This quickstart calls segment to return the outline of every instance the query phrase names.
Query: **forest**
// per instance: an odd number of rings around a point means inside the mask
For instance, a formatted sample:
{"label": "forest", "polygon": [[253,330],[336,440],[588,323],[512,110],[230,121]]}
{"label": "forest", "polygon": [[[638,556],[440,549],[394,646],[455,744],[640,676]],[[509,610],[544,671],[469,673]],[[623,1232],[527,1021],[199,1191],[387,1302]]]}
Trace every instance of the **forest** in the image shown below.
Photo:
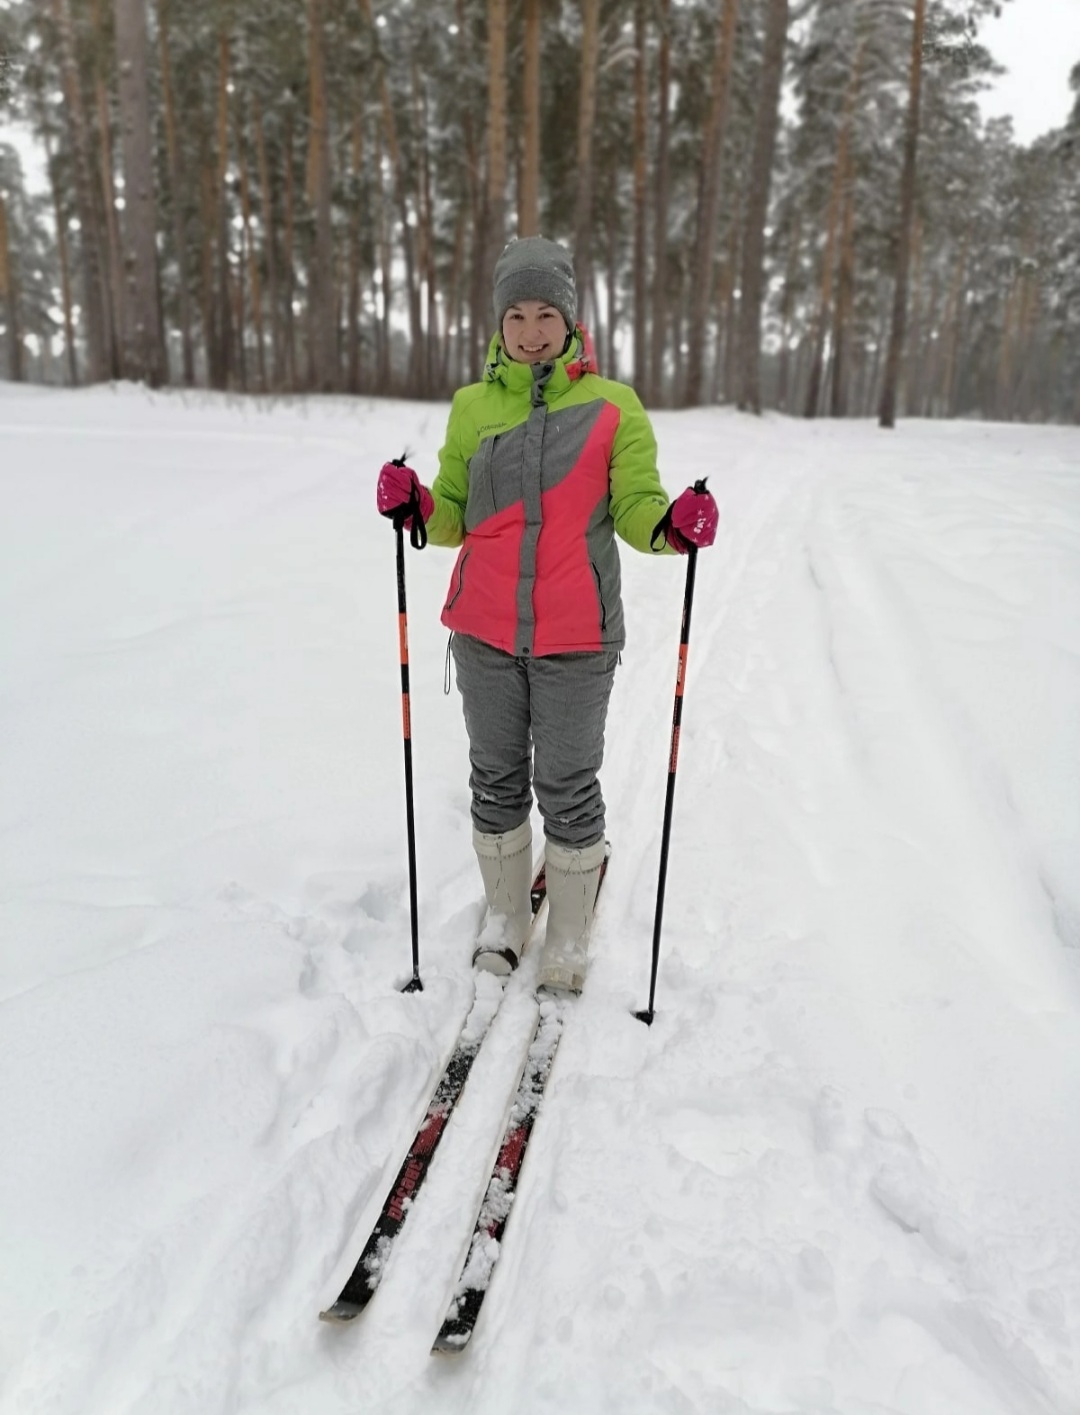
{"label": "forest", "polygon": [[[996,0],[0,0],[0,378],[75,385],[123,379],[253,394],[344,393],[440,400],[479,375],[492,329],[491,268],[506,239],[539,231],[573,250],[582,312],[604,373],[630,380],[651,407],[723,403],[808,417],[961,417],[1080,422],[1080,62],[1072,69],[1073,111],[1063,126],[1028,147],[1016,143],[1009,119],[983,120],[977,99],[995,71],[979,32]],[[47,175],[39,190],[26,180],[15,125],[42,149]]]}

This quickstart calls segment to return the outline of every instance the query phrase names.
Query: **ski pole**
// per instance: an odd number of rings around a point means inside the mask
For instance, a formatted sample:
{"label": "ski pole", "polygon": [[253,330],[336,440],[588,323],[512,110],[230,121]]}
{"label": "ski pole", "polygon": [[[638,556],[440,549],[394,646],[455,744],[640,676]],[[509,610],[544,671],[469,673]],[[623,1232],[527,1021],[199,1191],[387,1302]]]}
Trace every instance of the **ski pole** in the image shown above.
{"label": "ski pole", "polygon": [[[691,619],[695,582],[697,547],[691,544],[687,551],[687,568],[682,613],[679,653],[669,757],[669,765],[661,846],[658,887],[654,925],[649,1001],[647,1009],[635,1012],[635,1017],[651,1027],[655,1014],[655,998],[672,819]],[[701,494],[707,490],[705,478],[695,481],[694,491]],[[654,532],[654,539],[661,529],[666,530],[670,517],[670,510]]]}
{"label": "ski pole", "polygon": [[[396,559],[404,758],[413,975],[401,990],[405,992],[423,991],[419,970],[419,937],[411,721],[404,539],[405,522],[411,517],[410,542],[415,549],[423,549],[427,542],[427,534],[417,492],[414,486],[409,503],[390,512],[396,535]],[[394,465],[405,466],[405,456],[393,460]]]}

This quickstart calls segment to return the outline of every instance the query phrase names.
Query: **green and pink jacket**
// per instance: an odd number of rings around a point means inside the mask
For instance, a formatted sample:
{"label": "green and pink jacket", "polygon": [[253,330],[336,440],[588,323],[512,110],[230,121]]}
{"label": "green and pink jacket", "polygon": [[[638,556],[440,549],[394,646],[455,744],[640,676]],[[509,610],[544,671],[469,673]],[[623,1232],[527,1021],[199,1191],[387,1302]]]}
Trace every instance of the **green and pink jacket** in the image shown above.
{"label": "green and pink jacket", "polygon": [[622,648],[625,636],[616,533],[633,548],[651,554],[650,536],[669,504],[656,467],[656,442],[648,417],[632,388],[594,374],[588,338],[578,327],[567,352],[553,363],[532,366],[508,360],[498,336],[492,341],[483,381],[463,388],[454,397],[438,474],[432,486],[435,509],[426,526],[432,543],[461,547],[442,614],[443,625],[519,657]]}

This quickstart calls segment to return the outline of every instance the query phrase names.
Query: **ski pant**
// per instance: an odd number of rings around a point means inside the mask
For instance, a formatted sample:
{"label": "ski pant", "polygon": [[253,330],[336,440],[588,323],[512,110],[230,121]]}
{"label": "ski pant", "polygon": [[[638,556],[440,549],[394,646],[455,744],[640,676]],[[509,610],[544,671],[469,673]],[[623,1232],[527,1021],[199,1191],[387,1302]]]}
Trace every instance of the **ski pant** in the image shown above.
{"label": "ski pant", "polygon": [[606,714],[618,658],[617,651],[584,652],[535,657],[510,655],[469,636],[454,634],[452,646],[470,746],[472,818],[478,831],[502,834],[520,825],[530,814],[533,787],[549,840],[577,850],[604,837],[605,809],[598,776],[603,758]]}

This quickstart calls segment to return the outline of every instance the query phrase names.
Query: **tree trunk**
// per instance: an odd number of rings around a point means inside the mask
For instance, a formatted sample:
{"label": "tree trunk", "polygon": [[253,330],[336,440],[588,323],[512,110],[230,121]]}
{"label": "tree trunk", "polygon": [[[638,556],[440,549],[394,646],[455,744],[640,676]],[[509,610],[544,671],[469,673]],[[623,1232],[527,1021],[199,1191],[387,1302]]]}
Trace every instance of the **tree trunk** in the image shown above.
{"label": "tree trunk", "polygon": [[641,392],[645,389],[648,377],[647,360],[647,137],[648,71],[646,51],[647,35],[647,0],[635,0],[634,10],[635,58],[634,155],[633,181],[634,199],[633,244],[633,382]]}
{"label": "tree trunk", "polygon": [[915,204],[922,75],[922,56],[927,0],[915,0],[909,91],[909,104],[905,131],[903,165],[901,181],[899,224],[896,243],[896,268],[891,323],[879,412],[879,425],[889,430],[895,426],[898,385],[906,330],[907,292],[912,220]]}
{"label": "tree trunk", "polygon": [[90,382],[99,382],[108,376],[106,307],[103,299],[104,277],[99,222],[93,192],[93,176],[90,139],[84,106],[71,16],[67,0],[51,0],[51,10],[60,40],[61,76],[74,161],[76,205],[79,219],[79,252],[87,353],[87,373]]}
{"label": "tree trunk", "polygon": [[940,406],[942,415],[950,418],[955,416],[955,377],[957,354],[960,342],[960,328],[962,320],[964,282],[967,268],[967,259],[970,231],[965,231],[949,292],[944,320],[944,349],[942,362],[943,368],[940,386]]}
{"label": "tree trunk", "polygon": [[277,237],[269,161],[267,152],[261,106],[256,96],[253,100],[254,127],[263,231],[263,250],[265,255],[270,321],[270,334],[273,387],[280,388],[284,378],[283,337],[277,254]]}
{"label": "tree trunk", "polygon": [[57,177],[49,127],[42,107],[39,118],[45,149],[53,203],[61,278],[61,292],[69,382],[74,388],[79,382],[77,351],[74,327],[72,290],[66,220],[63,209],[59,182]]}
{"label": "tree trunk", "polygon": [[309,159],[308,164],[309,194],[315,219],[314,253],[309,272],[311,327],[311,357],[314,388],[320,392],[334,391],[337,386],[337,333],[335,308],[334,253],[331,204],[331,172],[329,119],[325,69],[323,0],[308,0],[310,111]]}
{"label": "tree trunk", "polygon": [[619,262],[618,233],[618,212],[615,203],[610,202],[607,209],[607,264],[608,276],[606,284],[607,301],[606,330],[604,369],[607,377],[617,378],[616,331],[618,319],[617,284],[616,274]]}
{"label": "tree trunk", "polygon": [[773,158],[776,153],[776,135],[780,125],[780,90],[784,75],[784,49],[787,43],[788,0],[768,0],[760,82],[746,199],[746,215],[743,221],[743,255],[739,283],[739,365],[737,369],[736,405],[745,412],[762,413],[762,303],[764,280],[764,231],[769,214],[769,192],[773,178]]}
{"label": "tree trunk", "polygon": [[8,357],[8,369],[10,381],[21,382],[24,378],[23,346],[17,282],[11,252],[7,211],[2,191],[0,191],[0,306],[4,310],[7,333]]}
{"label": "tree trunk", "polygon": [[149,105],[146,0],[114,0],[118,73],[125,180],[124,232],[126,240],[124,266],[127,282],[127,300],[134,359],[133,373],[155,388],[168,379],[159,296],[159,276],[157,260],[157,211],[153,166],[154,158]]}
{"label": "tree trunk", "polygon": [[487,0],[488,51],[487,185],[486,194],[486,217],[483,224],[484,238],[478,242],[478,257],[482,278],[488,277],[505,243],[506,233],[507,139],[507,83],[506,79],[507,15],[506,0]]}
{"label": "tree trunk", "polygon": [[713,303],[716,235],[720,189],[720,168],[723,157],[738,0],[723,0],[715,48],[711,84],[710,108],[704,132],[698,191],[697,223],[690,302],[686,377],[683,393],[683,403],[689,407],[701,402],[706,322]]}
{"label": "tree trunk", "polygon": [[349,217],[346,322],[346,375],[348,392],[355,395],[360,391],[361,374],[360,341],[361,303],[361,207],[360,196],[363,167],[363,130],[360,111],[353,115],[350,146],[351,156],[351,185],[352,197]]}
{"label": "tree trunk", "polygon": [[848,358],[851,317],[853,312],[855,287],[854,196],[854,162],[849,148],[847,155],[844,185],[837,294],[834,315],[833,342],[833,365],[830,412],[833,417],[845,417],[848,411]]}
{"label": "tree trunk", "polygon": [[540,104],[541,7],[541,0],[525,0],[524,64],[523,85],[523,128],[524,146],[521,184],[519,194],[518,236],[526,236],[539,234]]}
{"label": "tree trunk", "polygon": [[200,180],[200,286],[199,293],[202,335],[208,385],[213,388],[222,388],[224,383],[217,332],[215,308],[216,206],[214,196],[214,165],[204,148],[199,166]]}
{"label": "tree trunk", "polygon": [[190,387],[195,383],[194,346],[192,332],[188,268],[181,175],[181,163],[172,78],[168,34],[169,13],[168,0],[158,0],[159,41],[173,239],[177,264],[177,292],[181,339],[184,385]]}
{"label": "tree trunk", "polygon": [[[380,90],[384,134],[393,176],[393,190],[401,231],[401,239],[405,268],[405,283],[409,321],[411,375],[416,368],[415,361],[421,354],[422,327],[420,294],[404,164],[399,142],[392,97],[387,72],[387,59],[380,55]],[[377,33],[372,9],[371,0],[360,0],[362,12],[373,33]],[[385,296],[389,301],[389,285]]]}
{"label": "tree trunk", "polygon": [[435,203],[432,191],[427,90],[418,65],[414,64],[412,75],[416,132],[421,135],[418,163],[418,276],[422,278],[426,297],[419,392],[421,397],[429,398],[433,393],[439,354],[438,274],[436,256]]}
{"label": "tree trunk", "polygon": [[802,225],[801,211],[796,208],[789,244],[781,304],[781,349],[776,404],[783,411],[790,412],[795,405],[794,391],[791,387],[790,373],[792,358],[790,344],[792,322],[796,299],[796,288]]}
{"label": "tree trunk", "polygon": [[667,287],[668,277],[667,245],[670,174],[669,162],[670,128],[671,48],[670,40],[671,0],[659,0],[660,43],[658,65],[658,104],[657,139],[654,171],[653,272],[652,322],[647,396],[651,403],[663,402],[663,372],[665,339],[668,323]]}
{"label": "tree trunk", "polygon": [[[379,204],[377,216],[377,234],[378,258],[380,267],[382,307],[378,319],[378,390],[385,395],[393,391],[392,339],[391,334],[392,258],[390,230],[392,215],[385,193]],[[376,170],[382,169],[384,151],[381,128],[377,139]]]}
{"label": "tree trunk", "polygon": [[231,286],[228,210],[226,187],[229,124],[228,105],[231,60],[228,34],[223,28],[218,37],[219,65],[217,95],[216,143],[213,185],[210,193],[212,229],[215,239],[217,294],[214,303],[216,358],[219,386],[227,389],[235,362],[233,346],[233,294]]}
{"label": "tree trunk", "polygon": [[284,127],[284,250],[283,255],[284,361],[286,384],[294,392],[298,386],[298,375],[296,341],[296,324],[294,307],[295,291],[295,183],[293,127],[293,114],[291,107],[286,111]]}
{"label": "tree trunk", "polygon": [[763,293],[765,236],[773,165],[780,113],[780,102],[789,14],[789,0],[768,0],[764,47],[743,230],[740,302],[737,407],[761,414],[761,324]]}
{"label": "tree trunk", "polygon": [[114,378],[127,376],[135,368],[136,358],[128,316],[123,242],[121,237],[114,172],[114,147],[109,95],[104,69],[106,45],[106,32],[101,0],[94,0],[93,9],[98,51],[94,64],[98,127],[98,166],[100,199],[106,238],[107,276],[105,297],[108,325],[110,371]]}
{"label": "tree trunk", "polygon": [[583,294],[592,288],[591,249],[593,194],[593,134],[595,123],[599,49],[599,20],[600,0],[582,0],[583,32],[579,96],[577,147],[577,181],[574,216],[574,262],[578,288]]}
{"label": "tree trunk", "polygon": [[861,42],[853,60],[837,142],[837,151],[833,171],[833,177],[826,217],[826,230],[821,272],[819,301],[815,317],[811,347],[812,355],[804,411],[805,417],[812,418],[818,415],[823,377],[824,354],[835,270],[837,235],[844,187],[847,176],[850,133],[861,77],[863,47]]}
{"label": "tree trunk", "polygon": [[[480,366],[490,325],[490,273],[482,269],[484,213],[484,192],[481,176],[481,156],[471,106],[465,105],[462,121],[462,129],[467,187],[467,207],[472,235],[467,286],[465,298],[468,311],[468,327],[459,341],[462,366],[470,371]],[[466,0],[456,0],[455,6],[458,34],[458,54],[462,72],[466,72],[474,50]],[[470,381],[467,373],[459,382]]]}
{"label": "tree trunk", "polygon": [[255,331],[257,360],[260,390],[266,393],[268,386],[268,374],[266,356],[263,303],[258,254],[255,243],[252,220],[252,207],[244,128],[242,124],[237,125],[237,150],[239,167],[242,223],[245,252],[247,261],[251,311]]}

